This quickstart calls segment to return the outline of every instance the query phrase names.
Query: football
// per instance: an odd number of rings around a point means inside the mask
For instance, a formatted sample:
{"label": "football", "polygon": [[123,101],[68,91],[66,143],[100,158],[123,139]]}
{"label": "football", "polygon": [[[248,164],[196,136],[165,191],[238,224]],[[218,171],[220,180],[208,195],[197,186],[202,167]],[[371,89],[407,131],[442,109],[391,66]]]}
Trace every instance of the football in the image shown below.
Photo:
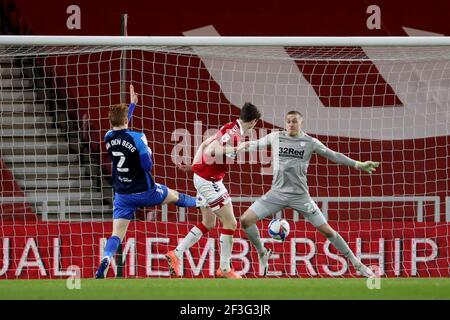
{"label": "football", "polygon": [[290,231],[290,226],[288,222],[284,219],[274,219],[269,223],[268,230],[269,234],[272,238],[277,240],[284,241],[287,237]]}

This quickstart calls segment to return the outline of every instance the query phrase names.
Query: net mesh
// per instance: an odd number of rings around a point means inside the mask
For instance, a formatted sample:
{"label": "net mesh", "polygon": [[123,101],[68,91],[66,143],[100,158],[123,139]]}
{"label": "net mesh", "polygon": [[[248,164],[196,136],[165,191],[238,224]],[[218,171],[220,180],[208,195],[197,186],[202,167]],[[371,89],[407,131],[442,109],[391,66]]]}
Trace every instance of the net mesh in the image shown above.
{"label": "net mesh", "polygon": [[[283,130],[286,111],[297,110],[304,115],[306,132],[332,149],[355,159],[381,161],[377,174],[368,175],[314,156],[308,170],[310,192],[333,228],[339,232],[365,264],[378,267],[386,276],[449,276],[449,144],[449,111],[450,49],[446,47],[180,47],[68,47],[9,47],[1,47],[0,156],[0,237],[4,254],[0,256],[0,278],[41,278],[66,276],[71,265],[81,267],[82,277],[92,277],[103,252],[104,241],[112,231],[112,212],[111,163],[103,144],[103,136],[109,129],[108,106],[120,102],[123,91],[131,82],[140,97],[130,125],[130,129],[145,132],[154,156],[153,173],[156,181],[178,191],[196,195],[191,175],[177,170],[176,163],[190,164],[197,148],[204,138],[216,132],[220,126],[237,118],[244,101],[252,102],[263,111],[263,120],[246,138],[253,141],[274,130]],[[123,244],[123,266],[118,269],[126,277],[169,277],[164,255],[202,219],[197,209],[179,209],[170,205],[138,209]],[[269,277],[301,277],[358,276],[353,267],[297,212],[287,208],[273,216],[287,218],[292,231],[285,242],[272,241],[267,232],[268,219],[258,223],[264,242],[275,252],[270,261]],[[271,188],[271,150],[239,156],[239,163],[232,165],[224,181],[232,197],[235,215],[239,217],[252,203]],[[185,253],[182,269],[185,277],[212,277],[219,264],[219,232],[217,227]],[[247,277],[259,276],[257,254],[243,232],[239,229],[235,236],[232,262],[235,269]],[[118,274],[115,261],[109,275]]]}

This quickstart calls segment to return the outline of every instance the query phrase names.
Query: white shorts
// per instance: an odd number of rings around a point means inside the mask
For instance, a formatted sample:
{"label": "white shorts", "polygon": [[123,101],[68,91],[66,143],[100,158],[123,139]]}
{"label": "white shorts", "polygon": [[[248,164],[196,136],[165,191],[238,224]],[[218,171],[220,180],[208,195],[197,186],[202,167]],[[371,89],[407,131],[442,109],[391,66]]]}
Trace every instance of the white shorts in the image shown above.
{"label": "white shorts", "polygon": [[222,180],[218,181],[210,181],[205,179],[194,173],[193,179],[195,187],[197,191],[197,197],[201,196],[205,199],[207,204],[211,209],[212,211],[216,211],[225,205],[231,202],[231,199],[226,188],[223,183]]}
{"label": "white shorts", "polygon": [[282,194],[275,191],[271,190],[264,195],[252,204],[249,209],[256,213],[256,214],[260,220],[269,216],[287,207],[295,210],[299,213],[314,226],[317,227],[326,223],[326,219],[320,209],[315,202],[310,196],[309,194],[291,195]]}

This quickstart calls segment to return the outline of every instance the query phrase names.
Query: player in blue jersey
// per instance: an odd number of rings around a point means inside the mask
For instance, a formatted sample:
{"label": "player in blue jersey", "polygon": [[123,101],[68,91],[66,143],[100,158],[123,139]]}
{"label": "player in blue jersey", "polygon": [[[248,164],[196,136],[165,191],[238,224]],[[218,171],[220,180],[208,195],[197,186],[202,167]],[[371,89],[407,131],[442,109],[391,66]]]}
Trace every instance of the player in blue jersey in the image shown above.
{"label": "player in blue jersey", "polygon": [[104,251],[104,255],[95,275],[96,278],[104,278],[111,261],[126,233],[129,223],[134,217],[135,210],[140,207],[172,203],[181,207],[198,207],[196,198],[172,190],[165,186],[154,182],[151,172],[152,168],[152,152],[143,133],[128,130],[128,123],[131,119],[133,111],[138,101],[138,97],[132,85],[130,85],[131,102],[129,106],[123,104],[111,105],[109,113],[109,117],[112,127],[105,135],[104,140],[108,152],[112,160],[112,177],[114,193],[113,226],[112,236],[107,240]]}

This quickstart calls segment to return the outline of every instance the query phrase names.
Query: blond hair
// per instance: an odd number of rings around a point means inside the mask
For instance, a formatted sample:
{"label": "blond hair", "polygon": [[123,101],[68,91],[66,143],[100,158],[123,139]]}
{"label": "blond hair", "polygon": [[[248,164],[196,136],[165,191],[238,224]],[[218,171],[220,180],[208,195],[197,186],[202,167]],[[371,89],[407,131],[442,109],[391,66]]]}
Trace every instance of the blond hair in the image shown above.
{"label": "blond hair", "polygon": [[110,106],[109,115],[110,122],[113,127],[117,127],[122,126],[127,123],[128,119],[128,105],[124,103],[120,103],[122,104],[118,104],[112,105]]}

